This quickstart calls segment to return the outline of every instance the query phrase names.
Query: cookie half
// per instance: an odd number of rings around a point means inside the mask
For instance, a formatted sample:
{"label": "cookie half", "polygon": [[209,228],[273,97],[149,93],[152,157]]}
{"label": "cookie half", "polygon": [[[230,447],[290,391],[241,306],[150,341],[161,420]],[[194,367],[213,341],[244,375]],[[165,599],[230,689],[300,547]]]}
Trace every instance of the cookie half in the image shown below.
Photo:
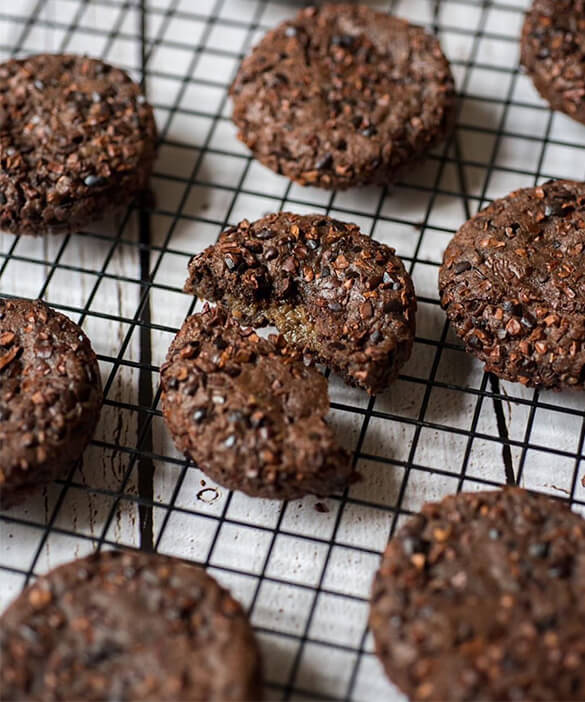
{"label": "cookie half", "polygon": [[128,204],[147,185],[155,156],[156,130],[152,109],[137,86],[124,71],[98,60],[76,55],[41,54],[20,60],[10,60],[0,65],[0,228],[14,233],[36,235],[77,230],[94,220],[102,218],[104,213]]}
{"label": "cookie half", "polygon": [[80,328],[68,318],[39,301],[0,299],[0,505],[7,507],[24,499],[31,490],[65,473],[78,460],[94,432],[102,404],[102,389],[97,359],[88,339]]}
{"label": "cookie half", "polygon": [[518,489],[460,494],[423,507],[422,512],[408,521],[389,544],[373,585],[370,621],[377,652],[390,678],[411,700],[493,701],[514,700],[585,700],[585,521],[559,502]]}
{"label": "cookie half", "polygon": [[439,278],[441,301],[454,329],[469,352],[483,361],[487,370],[506,380],[517,381],[529,386],[548,388],[585,388],[585,266],[583,252],[585,248],[585,184],[568,181],[555,181],[538,187],[519,190],[495,202],[463,225],[446,250]]}
{"label": "cookie half", "polygon": [[54,570],[26,589],[6,611],[0,621],[0,700],[60,700],[142,700],[219,702],[258,700],[262,694],[259,650],[247,619],[240,605],[202,569],[162,556],[140,553],[107,552],[71,562]]}
{"label": "cookie half", "polygon": [[535,86],[542,97],[549,102],[552,108],[563,112],[580,122],[585,123],[585,8],[585,4],[580,0],[535,0],[525,19],[521,43],[521,60],[533,80]]}
{"label": "cookie half", "polygon": [[258,326],[269,323],[276,326],[289,342],[328,366],[351,384],[361,387],[374,394],[385,389],[411,354],[415,330],[416,301],[411,278],[393,249],[361,234],[358,227],[320,215],[297,215],[279,212],[251,224],[246,220],[224,232],[218,242],[190,260],[186,291],[220,303],[231,311],[242,323]]}
{"label": "cookie half", "polygon": [[423,158],[432,147],[445,138],[454,124],[455,110],[454,83],[450,68],[437,39],[422,28],[364,6],[349,4],[327,4],[301,10],[294,19],[283,23],[267,34],[243,62],[231,89],[234,104],[233,119],[239,130],[239,137],[263,164],[301,184],[333,189],[344,189],[354,185],[391,183]]}
{"label": "cookie half", "polygon": [[329,410],[327,382],[319,372],[306,366],[297,353],[286,347],[282,338],[261,339],[250,329],[244,329],[222,309],[206,307],[203,312],[188,318],[172,343],[161,371],[163,415],[178,448],[215,481],[231,489],[240,490],[252,496],[280,499],[294,499],[307,494],[326,495],[344,489],[352,472],[350,456],[338,443],[325,418]]}

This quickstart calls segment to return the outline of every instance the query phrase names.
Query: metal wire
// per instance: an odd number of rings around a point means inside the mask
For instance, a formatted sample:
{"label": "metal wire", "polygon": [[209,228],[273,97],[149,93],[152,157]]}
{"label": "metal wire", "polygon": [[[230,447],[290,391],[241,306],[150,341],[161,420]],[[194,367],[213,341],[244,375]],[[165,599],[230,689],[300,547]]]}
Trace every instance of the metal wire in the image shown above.
{"label": "metal wire", "polygon": [[[96,549],[121,547],[163,551],[205,565],[244,601],[266,652],[268,696],[279,699],[372,699],[390,690],[374,657],[366,626],[368,585],[387,537],[425,500],[450,492],[516,483],[549,492],[585,513],[585,486],[580,482],[585,436],[583,396],[539,392],[497,381],[464,355],[439,308],[435,281],[443,247],[459,225],[498,194],[564,174],[583,179],[584,134],[553,113],[533,94],[516,60],[504,63],[498,53],[517,52],[518,30],[527,2],[475,0],[398,0],[371,4],[428,25],[445,43],[457,76],[460,97],[457,129],[452,138],[432,155],[424,169],[393,189],[369,189],[348,195],[304,190],[259,168],[230,132],[227,88],[242,57],[261,33],[302,4],[261,0],[42,0],[0,10],[0,52],[7,58],[47,49],[37,37],[54,36],[53,50],[66,51],[84,41],[101,46],[100,56],[129,68],[149,92],[156,109],[163,162],[157,166],[153,183],[158,203],[151,209],[136,207],[110,225],[36,244],[6,235],[0,236],[0,293],[20,296],[18,269],[33,270],[40,285],[29,297],[42,297],[86,327],[118,330],[98,355],[106,374],[103,429],[92,443],[89,456],[107,455],[117,467],[113,479],[97,479],[86,463],[45,490],[40,509],[16,508],[0,514],[0,589],[4,601],[50,565]],[[332,380],[334,422],[346,428],[363,481],[314,508],[316,499],[274,506],[219,491],[171,448],[160,423],[158,364],[180,321],[197,303],[180,293],[188,259],[238,218],[246,209],[320,211],[360,223],[363,232],[396,244],[417,285],[421,314],[414,356],[387,397],[368,399]],[[62,288],[69,275],[84,280],[82,302],[63,297]],[[77,517],[82,504],[100,507],[89,527]],[[118,310],[99,303],[114,287],[119,291]],[[74,253],[83,246],[99,253],[95,260],[79,261]],[[178,313],[161,314],[160,300],[177,300]],[[132,47],[134,64],[115,59],[122,47]],[[119,527],[129,513],[137,518],[134,530]],[[134,388],[119,389],[129,377]]]}

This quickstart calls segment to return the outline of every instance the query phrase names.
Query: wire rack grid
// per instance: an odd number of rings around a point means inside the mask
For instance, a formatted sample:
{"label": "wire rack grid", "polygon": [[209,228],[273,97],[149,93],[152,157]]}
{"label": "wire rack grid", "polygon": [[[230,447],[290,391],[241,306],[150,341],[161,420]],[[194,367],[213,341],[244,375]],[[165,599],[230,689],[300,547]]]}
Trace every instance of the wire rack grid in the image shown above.
{"label": "wire rack grid", "polygon": [[[454,68],[459,94],[457,131],[412,176],[391,189],[369,188],[334,194],[295,185],[259,166],[237,140],[229,116],[228,87],[242,57],[267,29],[297,11],[301,3],[260,0],[24,0],[0,4],[0,55],[3,59],[43,51],[86,52],[122,66],[143,83],[155,108],[160,134],[160,153],[152,183],[157,203],[150,211],[134,209],[78,234],[39,239],[0,234],[0,292],[4,295],[44,299],[83,325],[98,353],[107,397],[98,431],[80,466],[24,504],[0,514],[0,604],[6,605],[32,578],[63,562],[101,548],[152,549],[202,564],[247,606],[264,652],[268,699],[400,700],[375,658],[366,625],[370,582],[388,537],[422,503],[461,490],[478,490],[513,482],[568,500],[575,509],[585,513],[585,487],[582,466],[585,431],[583,394],[537,392],[494,379],[462,351],[438,304],[437,271],[445,245],[462,222],[496,196],[555,177],[584,178],[585,128],[547,109],[518,65],[518,37],[528,0],[399,0],[368,3],[424,25],[438,34]],[[325,499],[310,498],[286,504],[250,499],[215,485],[177,453],[161,421],[158,370],[173,335],[197,302],[181,292],[189,257],[214,241],[226,225],[282,209],[329,214],[358,223],[364,232],[396,247],[413,276],[419,300],[418,329],[413,356],[390,391],[374,399],[330,377],[331,419],[344,443],[353,451],[361,480],[341,495]]]}

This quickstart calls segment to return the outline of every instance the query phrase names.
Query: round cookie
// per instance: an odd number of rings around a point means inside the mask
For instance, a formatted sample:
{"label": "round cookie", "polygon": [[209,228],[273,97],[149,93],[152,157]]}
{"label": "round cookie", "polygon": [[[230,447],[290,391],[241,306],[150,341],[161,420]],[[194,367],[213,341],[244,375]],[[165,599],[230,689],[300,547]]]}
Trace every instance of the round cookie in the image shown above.
{"label": "round cookie", "polygon": [[81,329],[68,318],[39,301],[0,299],[0,503],[4,508],[21,501],[32,489],[64,473],[79,459],[97,424],[102,402],[101,382],[97,360],[89,341]]}
{"label": "round cookie", "polygon": [[43,54],[20,60],[10,60],[0,65],[0,228],[18,234],[39,234],[74,231],[103,216],[104,212],[126,205],[147,186],[156,151],[156,129],[152,108],[146,102],[138,85],[123,71],[98,60],[80,56]]}
{"label": "round cookie", "polygon": [[428,151],[450,132],[455,120],[455,90],[450,68],[437,39],[421,28],[364,6],[349,4],[328,4],[301,10],[294,19],[283,23],[268,33],[243,62],[231,89],[234,104],[233,119],[239,130],[239,137],[263,164],[301,184],[333,189],[344,189],[354,185],[391,183],[424,158]]}
{"label": "round cookie", "polygon": [[548,101],[552,108],[563,112],[580,122],[585,123],[585,63],[583,57],[585,53],[585,3],[581,0],[535,0],[525,19],[521,43],[521,61],[532,78],[535,86],[543,98]]}
{"label": "round cookie", "polygon": [[373,585],[370,621],[377,653],[392,681],[412,700],[488,701],[521,700],[585,700],[585,521],[559,502],[518,489],[460,494],[423,507],[422,512],[405,523],[388,546]]}
{"label": "round cookie", "polygon": [[583,253],[585,246],[585,184],[568,181],[556,181],[534,188],[519,190],[495,202],[463,225],[446,250],[439,277],[441,301],[455,331],[463,341],[467,350],[485,363],[486,370],[504,379],[542,388],[585,388],[585,266]]}
{"label": "round cookie", "polygon": [[277,327],[290,343],[329,367],[348,382],[375,394],[387,388],[411,354],[415,331],[416,300],[412,281],[402,262],[395,254],[395,250],[360,233],[359,227],[320,215],[297,215],[283,212],[267,216],[251,224],[246,220],[224,232],[216,245],[209,247],[190,261],[186,291],[217,302],[228,308],[242,323],[258,326],[268,323]]}
{"label": "round cookie", "polygon": [[295,499],[307,494],[327,495],[345,488],[353,470],[349,454],[339,445],[325,419],[329,409],[327,381],[317,370],[306,366],[299,354],[286,347],[282,337],[259,338],[251,329],[244,329],[222,309],[207,307],[203,311],[188,318],[172,343],[161,371],[163,416],[179,450],[192,459],[215,481],[231,489],[240,490],[252,496],[279,499]]}
{"label": "round cookie", "polygon": [[71,562],[54,570],[26,589],[6,611],[0,621],[0,699],[37,701],[70,700],[140,700],[222,702],[260,699],[262,690],[259,650],[246,616],[239,604],[202,569],[167,557],[142,553],[106,552]]}

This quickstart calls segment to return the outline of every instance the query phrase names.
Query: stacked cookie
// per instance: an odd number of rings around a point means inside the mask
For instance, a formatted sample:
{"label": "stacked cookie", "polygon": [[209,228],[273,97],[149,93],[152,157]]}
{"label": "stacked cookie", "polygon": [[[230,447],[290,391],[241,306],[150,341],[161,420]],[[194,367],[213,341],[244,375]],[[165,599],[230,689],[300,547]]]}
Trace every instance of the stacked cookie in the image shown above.
{"label": "stacked cookie", "polygon": [[[188,319],[174,341],[161,372],[163,414],[179,448],[221,484],[255,495],[291,499],[310,492],[325,496],[345,487],[351,472],[349,455],[338,446],[324,419],[329,409],[326,381],[316,370],[307,367],[317,360],[341,375],[346,381],[373,393],[384,390],[410,355],[414,341],[416,303],[412,281],[394,250],[361,234],[358,228],[323,216],[278,213],[252,223],[245,221],[223,233],[218,242],[191,260],[186,291],[218,303],[226,312],[207,310]],[[256,326],[275,325],[283,337],[261,341],[252,329],[242,330],[239,322]]]}

